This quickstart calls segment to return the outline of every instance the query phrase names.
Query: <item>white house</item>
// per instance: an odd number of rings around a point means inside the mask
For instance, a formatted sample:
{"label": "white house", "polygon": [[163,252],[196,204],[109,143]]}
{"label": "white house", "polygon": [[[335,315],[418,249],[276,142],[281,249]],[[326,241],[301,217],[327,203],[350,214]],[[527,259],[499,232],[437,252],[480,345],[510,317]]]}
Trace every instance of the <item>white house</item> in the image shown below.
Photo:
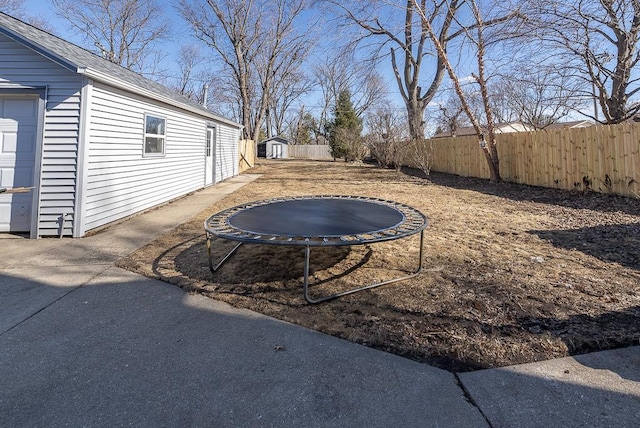
{"label": "white house", "polygon": [[576,120],[578,121],[560,122],[551,124],[544,127],[543,129],[548,130],[565,129],[569,129],[587,127],[594,126],[593,122],[589,120]]}
{"label": "white house", "polygon": [[0,232],[28,232],[32,238],[52,235],[83,236],[90,230],[173,199],[238,174],[238,142],[241,125],[213,114],[202,106],[159,85],[75,45],[0,12],[0,188],[34,187],[29,193],[0,194]]}
{"label": "white house", "polygon": [[[515,121],[511,122],[495,123],[494,129],[497,134],[515,132],[525,132],[534,130],[534,128],[519,121]],[[452,137],[476,135],[475,127],[469,126],[467,127],[461,127],[457,129],[453,133],[449,131],[435,134],[432,138],[445,138]]]}

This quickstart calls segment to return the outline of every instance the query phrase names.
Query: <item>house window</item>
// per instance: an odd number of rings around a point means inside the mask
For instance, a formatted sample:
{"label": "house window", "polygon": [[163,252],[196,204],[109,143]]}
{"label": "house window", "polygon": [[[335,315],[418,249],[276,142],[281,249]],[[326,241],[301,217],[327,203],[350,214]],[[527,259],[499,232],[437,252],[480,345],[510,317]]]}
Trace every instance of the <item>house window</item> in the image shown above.
{"label": "house window", "polygon": [[207,128],[206,145],[206,156],[209,157],[211,156],[212,144],[214,136],[214,128]]}
{"label": "house window", "polygon": [[144,144],[144,155],[155,156],[163,156],[165,153],[166,120],[165,118],[149,115],[145,115]]}

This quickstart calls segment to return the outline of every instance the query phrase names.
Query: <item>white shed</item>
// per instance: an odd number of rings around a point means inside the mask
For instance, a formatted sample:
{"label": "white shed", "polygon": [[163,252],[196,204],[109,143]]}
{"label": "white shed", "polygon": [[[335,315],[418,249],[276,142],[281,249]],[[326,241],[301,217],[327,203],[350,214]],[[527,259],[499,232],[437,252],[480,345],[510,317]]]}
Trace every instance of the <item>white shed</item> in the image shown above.
{"label": "white shed", "polygon": [[0,12],[0,187],[34,187],[30,193],[0,194],[0,232],[28,232],[32,238],[51,235],[83,236],[90,230],[197,190],[238,174],[238,143],[241,125],[218,116],[187,98],[176,94],[159,84],[121,67],[75,45]]}
{"label": "white shed", "polygon": [[275,136],[264,140],[258,143],[257,148],[257,153],[258,157],[261,157],[271,159],[289,158],[288,149],[289,141],[285,138],[279,136]]}

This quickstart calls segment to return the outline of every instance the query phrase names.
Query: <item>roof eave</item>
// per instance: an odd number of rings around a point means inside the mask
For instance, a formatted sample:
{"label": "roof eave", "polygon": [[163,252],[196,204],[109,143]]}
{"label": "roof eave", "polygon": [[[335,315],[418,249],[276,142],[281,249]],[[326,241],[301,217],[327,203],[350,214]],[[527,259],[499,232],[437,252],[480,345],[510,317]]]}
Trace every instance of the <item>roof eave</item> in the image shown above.
{"label": "roof eave", "polygon": [[154,92],[126,82],[117,78],[87,67],[72,62],[52,52],[39,44],[34,42],[18,33],[5,27],[0,27],[0,34],[4,35],[14,41],[21,44],[48,59],[71,71],[124,90],[142,95],[182,109],[217,122],[223,123],[239,129],[244,128],[241,124],[222,117],[180,102]]}
{"label": "roof eave", "polygon": [[0,34],[2,34],[14,41],[30,49],[52,61],[71,71],[75,71],[79,68],[77,65],[56,54],[36,43],[5,27],[0,27]]}

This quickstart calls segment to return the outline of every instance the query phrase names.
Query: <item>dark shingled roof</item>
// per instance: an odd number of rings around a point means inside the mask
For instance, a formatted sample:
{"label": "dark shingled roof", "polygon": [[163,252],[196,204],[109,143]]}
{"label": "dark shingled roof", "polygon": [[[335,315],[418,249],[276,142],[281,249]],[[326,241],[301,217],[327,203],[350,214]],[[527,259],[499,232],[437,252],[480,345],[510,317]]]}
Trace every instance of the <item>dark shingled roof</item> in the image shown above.
{"label": "dark shingled roof", "polygon": [[[171,90],[166,87],[143,76],[109,61],[83,48],[1,12],[0,13],[0,33],[22,44],[68,69],[79,74],[90,74],[86,71],[93,71],[107,76],[122,83],[133,91],[150,92],[155,95],[162,101],[162,97],[175,105],[200,114],[205,117],[240,127],[237,123],[216,115],[200,104]],[[91,74],[94,79],[99,80],[95,75]]]}
{"label": "dark shingled roof", "polygon": [[275,137],[268,138],[263,140],[258,143],[259,145],[264,144],[265,144],[270,141],[280,142],[281,143],[285,144],[289,144],[289,140],[287,138],[280,136],[273,136]]}

